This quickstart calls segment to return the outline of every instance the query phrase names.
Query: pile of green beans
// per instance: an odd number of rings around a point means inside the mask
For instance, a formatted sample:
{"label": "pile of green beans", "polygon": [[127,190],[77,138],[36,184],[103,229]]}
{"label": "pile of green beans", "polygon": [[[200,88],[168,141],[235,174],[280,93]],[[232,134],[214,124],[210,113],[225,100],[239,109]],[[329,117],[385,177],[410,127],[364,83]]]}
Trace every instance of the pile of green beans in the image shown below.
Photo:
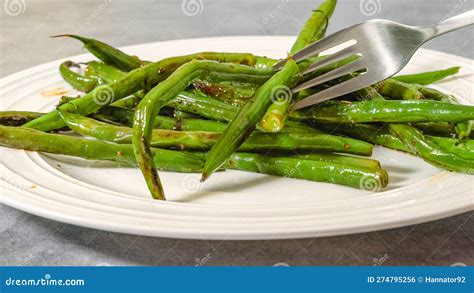
{"label": "pile of green beans", "polygon": [[474,119],[474,106],[461,105],[456,98],[427,86],[458,73],[459,67],[394,77],[339,98],[296,111],[290,111],[292,102],[353,77],[357,74],[350,74],[293,95],[290,89],[299,83],[354,61],[355,56],[349,56],[303,77],[302,73],[311,63],[326,57],[319,56],[297,63],[290,56],[309,44],[323,38],[336,5],[337,0],[323,0],[320,6],[315,9],[299,34],[282,69],[276,72],[272,67],[278,60],[246,53],[204,52],[152,61],[147,61],[126,53],[98,40],[75,35],[60,35],[80,41],[97,59],[86,63],[63,62],[59,67],[60,76],[74,89],[84,93],[78,97],[61,97],[55,110],[48,113],[9,110],[0,113],[0,145],[6,147],[79,157],[84,159],[113,161],[140,168],[152,197],[161,200],[167,199],[157,171],[184,172],[201,172],[203,182],[218,170],[232,169],[363,188],[368,180],[378,189],[386,187],[389,181],[389,175],[378,161],[370,158],[374,144],[417,156],[429,163],[449,171],[474,174],[474,144],[472,128]]}

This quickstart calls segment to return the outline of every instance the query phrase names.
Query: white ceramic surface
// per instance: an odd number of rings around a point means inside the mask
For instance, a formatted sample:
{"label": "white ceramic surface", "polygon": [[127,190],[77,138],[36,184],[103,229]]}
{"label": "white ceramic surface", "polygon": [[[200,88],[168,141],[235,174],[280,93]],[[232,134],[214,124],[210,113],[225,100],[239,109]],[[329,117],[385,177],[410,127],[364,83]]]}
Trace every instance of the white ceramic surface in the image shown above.
{"label": "white ceramic surface", "polygon": [[[30,213],[72,224],[118,232],[154,236],[205,239],[266,239],[316,237],[354,233],[403,226],[441,218],[472,210],[474,205],[474,177],[442,171],[412,156],[377,147],[374,155],[390,174],[390,185],[379,193],[333,185],[236,171],[219,172],[201,186],[198,174],[160,173],[169,201],[163,202],[151,200],[139,170],[106,162],[94,162],[68,157],[34,153],[0,147],[0,202]],[[61,59],[11,75],[0,81],[0,109],[44,111],[52,109],[63,91],[68,95],[78,94],[62,81],[57,69]],[[222,37],[171,41],[125,47],[124,51],[152,60],[199,51],[221,51],[248,52],[277,58],[283,56],[293,41],[293,37]],[[454,66],[462,66],[461,73],[435,86],[456,95],[465,103],[473,105],[474,75],[473,60],[429,50],[420,50],[404,71],[408,73],[439,69]],[[93,57],[87,54],[66,59],[77,61],[87,61]]]}

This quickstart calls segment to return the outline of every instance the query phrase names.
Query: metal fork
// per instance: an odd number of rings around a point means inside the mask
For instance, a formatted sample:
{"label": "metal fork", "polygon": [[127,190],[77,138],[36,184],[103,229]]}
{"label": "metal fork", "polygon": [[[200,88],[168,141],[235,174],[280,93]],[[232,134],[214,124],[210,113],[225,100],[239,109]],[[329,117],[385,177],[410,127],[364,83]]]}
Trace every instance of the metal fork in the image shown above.
{"label": "metal fork", "polygon": [[[293,59],[298,62],[334,47],[351,41],[353,44],[309,66],[303,73],[307,74],[349,56],[357,55],[360,57],[351,63],[342,66],[301,84],[291,90],[295,93],[351,73],[363,71],[355,77],[310,96],[293,104],[293,110],[305,107],[327,100],[347,94],[381,81],[394,75],[402,69],[408,62],[419,47],[426,42],[440,35],[474,24],[474,10],[472,10],[445,20],[431,26],[409,26],[386,20],[373,20],[361,23],[342,30],[308,46],[293,55]],[[285,59],[274,65],[274,69],[279,69],[284,65]]]}

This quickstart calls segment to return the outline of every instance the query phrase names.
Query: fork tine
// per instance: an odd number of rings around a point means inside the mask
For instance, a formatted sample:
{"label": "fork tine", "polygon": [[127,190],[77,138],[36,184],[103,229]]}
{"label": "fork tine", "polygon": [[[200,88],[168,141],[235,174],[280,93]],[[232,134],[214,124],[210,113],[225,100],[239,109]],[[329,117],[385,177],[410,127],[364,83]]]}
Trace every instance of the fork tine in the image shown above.
{"label": "fork tine", "polygon": [[[349,29],[344,29],[333,34],[327,37],[315,42],[299,51],[295,53],[292,57],[294,61],[298,62],[320,53],[324,51],[333,47],[351,40],[351,38],[346,37],[351,35],[344,33]],[[281,69],[287,59],[283,59],[272,66],[276,70]]]}
{"label": "fork tine", "polygon": [[353,92],[355,88],[363,88],[371,85],[374,82],[366,75],[360,75],[356,77],[324,90],[308,97],[293,104],[292,109],[294,110],[302,108],[309,106],[331,99]]}
{"label": "fork tine", "polygon": [[325,66],[329,65],[346,57],[353,56],[351,55],[356,55],[357,52],[356,45],[351,45],[353,46],[348,47],[329,56],[317,62],[310,65],[303,73],[303,74],[307,74],[308,73],[313,72]]}
{"label": "fork tine", "polygon": [[363,68],[361,60],[363,59],[358,59],[358,60],[340,67],[322,75],[314,78],[297,86],[292,89],[292,92],[298,92],[305,89],[315,86],[339,77],[353,72],[359,70]]}

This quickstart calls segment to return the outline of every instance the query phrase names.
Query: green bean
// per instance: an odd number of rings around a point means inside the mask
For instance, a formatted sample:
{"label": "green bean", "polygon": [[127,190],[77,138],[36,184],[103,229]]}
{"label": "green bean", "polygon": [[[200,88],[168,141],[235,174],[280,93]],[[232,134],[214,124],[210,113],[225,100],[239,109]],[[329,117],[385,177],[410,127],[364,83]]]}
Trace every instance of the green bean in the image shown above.
{"label": "green bean", "polygon": [[[12,148],[78,157],[91,160],[105,160],[128,164],[132,166],[136,166],[132,145],[119,144],[64,135],[46,133],[27,128],[19,127],[0,126],[0,145]],[[317,181],[337,183],[357,187],[358,180],[371,178],[384,183],[386,182],[386,174],[382,171],[353,166],[349,167],[327,162],[319,162],[298,159],[277,157],[269,159],[265,156],[257,154],[235,153],[226,164],[234,169],[253,172],[258,172],[281,176]],[[200,172],[204,163],[203,154],[152,148],[154,162],[161,171],[187,172]],[[339,169],[343,169],[344,173],[338,173]],[[279,164],[273,166],[269,164]]]}
{"label": "green bean", "polygon": [[86,77],[79,74],[75,72],[69,68],[74,67],[80,68],[79,65],[71,61],[66,61],[61,63],[59,67],[59,71],[64,80],[69,84],[75,89],[79,91],[85,92],[89,92],[94,89],[97,85],[101,83],[99,79],[95,77]]}
{"label": "green bean", "polygon": [[271,104],[276,95],[287,95],[291,96],[291,92],[286,90],[292,87],[300,76],[300,71],[298,66],[293,60],[289,59],[284,66],[282,70],[278,72],[264,84],[260,87],[253,98],[240,108],[234,118],[229,124],[221,137],[209,152],[202,176],[202,181],[207,178],[224,163],[227,158],[247,139],[254,130],[257,124]]}
{"label": "green bean", "polygon": [[134,111],[130,109],[126,108],[118,107],[110,105],[103,108],[90,116],[96,119],[109,123],[129,126],[133,126]]}
{"label": "green bean", "polygon": [[470,174],[474,174],[474,161],[463,158],[453,153],[444,150],[435,143],[429,139],[426,139],[420,131],[413,127],[406,125],[393,123],[388,126],[390,131],[395,135],[397,135],[411,150],[426,161],[431,164],[447,170],[452,171]]}
{"label": "green bean", "polygon": [[240,84],[233,83],[229,84],[223,83],[211,83],[203,81],[197,81],[193,83],[193,87],[199,92],[201,92],[208,96],[213,97],[231,104],[234,105],[241,105],[251,98],[254,94],[258,87],[254,84],[246,84],[238,83]]}
{"label": "green bean", "polygon": [[336,0],[324,0],[312,14],[305,24],[301,31],[299,33],[296,40],[291,49],[291,55],[299,51],[304,48],[308,45],[324,37],[324,33],[328,25],[329,20],[333,13],[335,9],[337,2]]}
{"label": "green bean", "polygon": [[376,84],[375,87],[379,92],[383,96],[390,97],[395,99],[410,100],[418,100],[425,99],[423,95],[419,90],[419,86],[417,85],[409,84],[398,81],[394,79],[387,79]]}
{"label": "green bean", "polygon": [[[82,135],[94,137],[107,141],[122,144],[128,144],[132,143],[132,128],[117,126],[97,121],[93,119],[70,113],[64,112],[59,113],[69,127],[76,132]],[[152,133],[150,144],[153,147],[165,148],[196,149],[207,149],[219,138],[219,133],[198,131],[188,132],[169,130],[155,129]]]}
{"label": "green bean", "polygon": [[410,84],[427,85],[434,83],[452,75],[458,74],[460,67],[452,67],[446,69],[420,73],[417,74],[403,75],[392,77],[392,79],[402,82]]}
{"label": "green bean", "polygon": [[183,111],[178,109],[175,109],[174,108],[172,117],[175,119],[180,120],[193,118],[202,118],[202,117],[196,114],[188,112]]}
{"label": "green bean", "polygon": [[455,137],[456,134],[454,129],[454,125],[453,123],[441,122],[424,122],[420,123],[412,123],[412,125],[426,134],[440,136],[451,137]]}
{"label": "green bean", "polygon": [[238,110],[238,107],[230,104],[225,103],[220,100],[200,94],[196,94],[188,92],[181,92],[173,99],[167,103],[167,105],[186,112],[194,113],[207,118],[218,121],[227,122],[232,120]]}
{"label": "green bean", "polygon": [[102,62],[94,61],[90,61],[85,69],[85,77],[95,77],[99,78],[103,80],[107,83],[111,83],[116,82],[126,76],[127,73],[120,70],[110,65],[108,65]]}
{"label": "green bean", "polygon": [[[57,154],[80,157],[85,159],[96,160],[107,160],[114,161],[136,166],[133,150],[131,145],[123,145],[107,142],[57,134],[50,134],[22,127],[16,127],[0,126],[0,145],[13,148]],[[202,168],[204,161],[197,156],[184,152],[169,150],[157,149],[153,149],[152,152],[155,156],[154,161],[157,167],[162,170],[181,172],[199,172]]]}
{"label": "green bean", "polygon": [[97,40],[83,37],[77,35],[67,34],[61,35],[53,36],[53,38],[60,37],[68,37],[73,38],[82,42],[85,48],[91,53],[99,59],[104,62],[125,71],[130,71],[138,68],[150,62],[140,60],[138,57],[129,55],[107,44]]}
{"label": "green bean", "polygon": [[[161,116],[157,116],[154,122],[154,128],[183,131],[198,131],[221,132],[225,130],[227,124],[221,122],[210,120],[190,118],[184,119],[177,119]],[[119,124],[129,126],[133,126],[134,112],[130,110],[112,106],[108,106],[101,109],[97,114],[93,115],[94,118],[110,123]],[[315,129],[310,126],[300,122],[289,120],[282,132],[305,133],[323,133]]]}
{"label": "green bean", "polygon": [[134,108],[138,105],[141,100],[145,95],[145,91],[139,91],[134,94],[118,100],[110,104],[110,106],[121,107],[121,108],[130,109]]}
{"label": "green bean", "polygon": [[[447,95],[439,91],[419,85],[410,85],[410,89],[415,89],[416,87],[417,92],[421,94],[423,98],[431,99],[433,100],[442,101],[454,104],[460,104],[455,97],[450,95]],[[464,139],[470,136],[472,125],[471,121],[463,121],[457,123],[455,128],[455,132],[457,132],[460,139]],[[439,122],[436,126],[434,122],[426,122],[428,123],[422,126],[425,129],[429,128],[430,129],[440,129]],[[373,100],[375,99],[380,100],[384,98],[382,97],[371,96],[370,98]],[[451,128],[450,124],[442,127]],[[409,95],[407,99],[410,99]]]}
{"label": "green bean", "polygon": [[374,100],[372,101],[351,102],[339,101],[330,101],[321,103],[306,110],[294,112],[293,117],[297,118],[312,119],[316,121],[323,122],[365,123],[368,122],[459,122],[474,119],[474,106],[448,104],[443,102],[427,100],[421,100],[417,101],[413,100],[408,101],[402,100]]}
{"label": "green bean", "polygon": [[249,151],[253,152],[258,151],[267,151],[271,150],[275,151],[294,152],[313,152],[317,151],[322,152],[332,152],[345,153],[366,156],[371,156],[373,147],[371,144],[358,140],[326,134],[304,133],[293,133],[289,132],[273,133],[253,132],[249,137],[238,149],[240,151]]}
{"label": "green bean", "polygon": [[[383,126],[378,129],[366,129],[371,126],[365,126],[365,129],[361,129],[354,137],[361,139],[363,138],[377,140],[377,143],[388,147],[394,149],[403,151],[420,156],[426,161],[449,170],[454,170],[460,167],[455,165],[461,163],[466,158],[472,158],[472,151],[466,147],[455,148],[455,143],[451,140],[446,138],[430,137],[426,137],[418,130],[414,127],[409,125],[391,126],[394,124],[388,124],[387,126]],[[427,126],[432,128],[435,122],[429,122]],[[401,137],[412,137],[414,138],[410,141]],[[381,97],[371,97],[375,100],[381,100]],[[398,135],[394,133],[394,129],[398,130]],[[433,160],[439,160],[439,162],[430,162]],[[423,148],[423,146],[429,146],[429,148]],[[416,147],[418,141],[420,146]],[[430,155],[428,151],[432,152]],[[358,127],[361,127],[359,123]]]}
{"label": "green bean", "polygon": [[360,167],[352,165],[342,164],[331,162],[308,160],[299,158],[277,157],[267,156],[256,154],[236,153],[231,155],[230,159],[226,161],[225,167],[232,169],[243,170],[268,174],[286,177],[304,179],[313,181],[333,183],[375,191],[388,185],[388,175],[385,170]]}
{"label": "green bean", "polygon": [[342,123],[340,124],[318,124],[318,128],[319,127],[333,134],[340,134],[345,135],[371,143],[376,145],[380,145],[388,148],[405,152],[414,154],[413,153],[410,148],[407,147],[400,139],[389,132],[387,127],[373,124],[352,124]]}
{"label": "green bean", "polygon": [[288,110],[289,106],[287,101],[282,99],[283,100],[278,100],[271,105],[264,116],[263,116],[258,125],[258,127],[266,131],[271,132],[279,132],[283,128],[286,121],[288,117]]}
{"label": "green bean", "polygon": [[[454,96],[445,94],[437,90],[421,86],[419,91],[429,99],[437,100],[459,105],[459,101]],[[462,140],[468,138],[471,134],[474,121],[471,120],[459,122],[455,124],[455,131],[457,134],[459,139]]]}
{"label": "green bean", "polygon": [[362,101],[373,100],[384,100],[384,97],[380,95],[380,94],[374,87],[370,86],[365,88],[364,88],[357,91],[353,93],[357,98],[357,99]]}
{"label": "green bean", "polygon": [[[225,129],[226,125],[225,123],[209,120],[189,118],[187,119],[175,119],[163,116],[157,116],[154,122],[154,128],[183,131],[198,131],[221,132]],[[134,112],[128,109],[126,109],[109,106],[100,110],[98,114],[92,116],[95,118],[110,123],[116,123],[132,127],[133,125]]]}
{"label": "green bean", "polygon": [[[270,133],[254,132],[244,144],[239,149],[239,151],[260,152],[260,151],[309,152],[319,151],[347,153],[366,156],[370,155],[372,151],[372,145],[362,141],[325,134],[301,133]],[[154,129],[151,136],[150,143],[151,147],[166,148],[197,149],[206,150],[211,148],[222,134],[215,132],[193,131],[176,131],[170,130]],[[116,143],[127,144],[132,143],[132,129],[127,127],[121,127],[97,121],[93,119],[70,113],[64,112],[59,113],[69,127],[76,132],[82,135],[89,136]]]}
{"label": "green bean", "polygon": [[[419,156],[428,163],[445,169],[474,175],[474,140],[470,140],[474,118],[474,106],[462,105],[452,96],[423,86],[458,73],[459,66],[437,71],[395,77],[335,99],[302,110],[288,111],[292,101],[298,100],[354,77],[359,73],[349,74],[293,95],[291,89],[297,83],[320,75],[353,61],[360,57],[350,56],[304,76],[302,72],[310,65],[327,57],[318,56],[296,63],[291,55],[324,36],[337,0],[324,0],[313,13],[296,39],[286,63],[280,71],[272,70],[276,60],[249,54],[215,53],[207,52],[169,58],[152,63],[127,54],[105,43],[75,35],[60,35],[80,40],[89,51],[104,62],[90,61],[81,75],[74,68],[80,66],[70,61],[62,63],[59,69],[63,79],[76,89],[87,93],[82,98],[62,97],[56,110],[46,114],[30,112],[0,112],[0,145],[34,151],[39,151],[97,160],[109,160],[139,167],[153,198],[163,200],[165,196],[158,174],[160,170],[183,172],[202,172],[201,182],[223,168],[255,172],[300,179],[341,184],[353,187],[367,188],[367,181],[377,189],[388,185],[388,175],[377,160],[353,156],[371,156],[373,143]],[[47,131],[70,129],[85,137],[47,133]],[[429,135],[437,132],[450,136],[455,131],[459,139]]]}
{"label": "green bean", "polygon": [[[324,0],[312,14],[300,32],[296,40],[291,49],[290,54],[294,54],[308,45],[324,37],[328,24],[329,20],[335,9],[337,2],[336,0]],[[266,113],[259,124],[260,128],[269,132],[278,132],[283,128],[288,115],[289,106],[292,101],[289,99],[280,99],[271,104]],[[307,66],[309,63],[307,64],[303,66]]]}
{"label": "green bean", "polygon": [[0,125],[11,126],[20,126],[26,123],[27,122],[37,118],[45,114],[41,113],[28,111],[3,111],[1,112],[0,113]]}
{"label": "green bean", "polygon": [[[87,38],[75,35],[66,34],[64,35],[52,36],[55,37],[69,37],[74,38],[82,42],[89,51],[95,56],[102,61],[113,66],[116,62],[118,64],[116,68],[125,71],[129,71],[133,69],[139,68],[141,66],[147,65],[154,62],[140,60],[138,57],[129,55],[108,44],[101,42],[97,40]],[[265,69],[269,70],[276,61],[270,58],[259,56],[254,56],[257,57],[253,65],[258,69]],[[127,64],[132,65],[133,68],[129,70],[126,70]],[[136,60],[137,60],[142,64],[137,64]],[[210,52],[204,52],[204,54],[208,54]],[[202,59],[201,57],[194,59]]]}
{"label": "green bean", "polygon": [[79,98],[81,96],[76,97],[66,96],[61,96],[61,97],[58,102],[57,106],[56,106],[57,108],[64,104],[68,103],[75,99]]}
{"label": "green bean", "polygon": [[[424,123],[414,123],[413,126],[422,131],[426,134],[431,135],[447,137],[456,137],[455,128],[453,123],[439,122],[426,122]],[[469,138],[474,138],[474,132],[471,132]]]}
{"label": "green bean", "polygon": [[357,157],[325,153],[313,153],[311,154],[297,155],[293,157],[304,159],[307,160],[318,161],[338,163],[340,164],[352,166],[361,167],[372,169],[382,169],[379,161],[367,158],[363,158]]}
{"label": "green bean", "polygon": [[[304,133],[316,133],[323,134],[324,132],[314,128],[303,122],[297,121],[288,120],[285,125],[285,127],[279,132],[283,132]],[[257,130],[259,130],[258,126],[257,125]]]}
{"label": "green bean", "polygon": [[[454,104],[459,104],[455,97],[443,93],[434,89],[428,88],[420,85],[412,84],[408,85],[398,81],[391,80],[387,80],[385,83],[381,83],[387,88],[391,89],[386,92],[382,91],[380,92],[394,97],[408,100],[426,98],[441,101],[448,102]],[[472,130],[472,121],[462,121],[457,123],[455,127],[455,131],[458,135],[461,140],[469,137]]]}
{"label": "green bean", "polygon": [[[130,72],[122,79],[118,81],[107,85],[99,86],[84,96],[67,104],[61,105],[60,110],[70,112],[76,112],[82,115],[86,116],[96,111],[106,105],[135,93],[140,90],[148,90],[166,78],[181,65],[192,60],[212,60],[224,62],[252,65],[259,68],[265,68],[266,59],[249,54],[241,53],[221,53],[205,52],[188,55],[168,58],[139,68]],[[57,129],[64,126],[64,122],[59,116],[57,111],[53,111],[34,120],[26,124],[25,127],[29,127],[37,130],[46,131]]]}
{"label": "green bean", "polygon": [[[391,133],[386,125],[362,124],[348,125],[350,124],[338,124],[336,125],[318,125],[322,128],[325,129],[334,134],[339,133],[378,145],[381,145],[393,149],[413,154],[417,154],[397,137]],[[436,143],[438,148],[440,148],[446,151],[466,159],[474,160],[474,140],[468,140],[461,143],[456,139],[426,135],[425,138]]]}
{"label": "green bean", "polygon": [[202,131],[217,132],[221,132],[226,128],[226,124],[217,121],[201,119],[192,118],[182,119],[174,119],[162,116],[157,116],[154,122],[154,128],[159,129],[164,129],[182,131]]}
{"label": "green bean", "polygon": [[460,143],[459,140],[450,138],[442,137],[430,136],[426,136],[427,139],[431,140],[437,144],[441,148],[445,150],[462,158],[474,161],[474,140],[466,140]]}
{"label": "green bean", "polygon": [[151,154],[149,148],[149,141],[151,137],[153,122],[160,109],[174,98],[188,86],[197,79],[210,78],[218,81],[223,80],[234,80],[246,82],[254,81],[258,83],[269,78],[272,72],[268,70],[260,70],[249,66],[221,63],[213,61],[201,61],[193,60],[181,66],[166,79],[160,83],[149,92],[138,105],[134,120],[133,135],[133,144],[137,161],[144,176],[151,193],[154,198],[159,199],[164,199],[164,194],[159,177],[153,163]]}
{"label": "green bean", "polygon": [[421,86],[418,86],[419,91],[423,94],[425,98],[429,99],[451,103],[455,101],[457,101],[455,97],[454,96],[445,94],[439,91],[432,88],[425,87]]}
{"label": "green bean", "polygon": [[[177,97],[170,101],[167,105],[186,112],[194,113],[206,118],[218,121],[227,122],[231,121],[235,116],[240,107],[238,106],[229,104],[214,98],[205,96],[201,94],[194,94],[187,92],[182,92]],[[285,132],[310,132],[314,133],[316,130],[302,123],[295,121],[287,121],[287,127],[281,130]],[[264,131],[259,124],[256,129]]]}
{"label": "green bean", "polygon": [[[110,104],[111,107],[115,107],[129,109],[134,108],[144,96],[143,91],[139,91],[133,95],[123,98]],[[64,96],[62,96],[59,101],[57,107],[59,111],[61,106],[70,102],[76,99],[80,98],[80,96],[76,97]]]}
{"label": "green bean", "polygon": [[[106,64],[102,62],[93,61],[88,63],[85,71],[85,75],[88,76],[96,77],[103,81],[107,84],[116,82],[125,77],[127,73],[120,70],[112,66]],[[112,103],[111,105],[119,107],[130,108],[135,107],[143,97],[145,92],[140,91],[129,96],[118,100]]]}
{"label": "green bean", "polygon": [[[126,73],[104,63],[95,61],[89,62],[85,70],[85,77],[79,74],[70,70],[69,67],[75,66],[80,67],[76,64],[68,61],[60,65],[60,72],[64,79],[76,89],[81,91],[88,92],[100,85],[116,82],[122,78],[125,77]],[[135,106],[140,101],[144,94],[141,91],[113,103],[111,105],[129,108]],[[66,97],[62,97],[58,105],[58,106],[70,102],[73,98]]]}
{"label": "green bean", "polygon": [[[205,96],[201,93],[182,92],[167,104],[167,106],[173,107],[181,111],[198,114],[199,115],[211,119],[224,122],[232,120],[238,109],[238,107],[219,100],[212,97]],[[128,97],[115,102],[111,105],[115,106],[129,108],[137,104],[143,97],[143,93],[139,92],[133,96]]]}

